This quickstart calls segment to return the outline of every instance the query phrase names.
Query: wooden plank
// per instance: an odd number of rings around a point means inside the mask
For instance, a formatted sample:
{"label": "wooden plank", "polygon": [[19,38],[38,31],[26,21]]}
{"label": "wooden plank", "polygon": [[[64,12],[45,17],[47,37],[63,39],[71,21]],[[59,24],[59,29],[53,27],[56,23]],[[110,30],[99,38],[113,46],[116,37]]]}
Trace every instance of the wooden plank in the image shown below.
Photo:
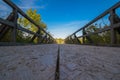
{"label": "wooden plank", "polygon": [[55,78],[55,73],[57,57],[58,47],[58,45],[53,45],[55,44],[51,45],[50,44],[48,45],[34,45],[30,46],[32,45],[26,46],[10,46],[0,47],[0,80],[54,80]]}
{"label": "wooden plank", "polygon": [[79,45],[61,45],[60,50],[60,80],[119,80],[120,78],[120,48],[108,47],[103,47],[89,46],[81,45],[83,46]]}
{"label": "wooden plank", "polygon": [[55,79],[56,63],[58,63],[57,60],[57,56],[59,52],[59,63],[60,61],[58,68],[59,66],[60,73],[57,75],[60,75],[59,80],[111,80],[109,79],[115,80],[119,80],[120,78],[120,56],[119,51],[120,53],[120,48],[110,47],[102,47],[78,45],[59,45],[59,51],[58,49],[58,45],[52,44],[54,45],[42,45],[16,46],[10,46],[0,47],[0,80],[53,80]]}

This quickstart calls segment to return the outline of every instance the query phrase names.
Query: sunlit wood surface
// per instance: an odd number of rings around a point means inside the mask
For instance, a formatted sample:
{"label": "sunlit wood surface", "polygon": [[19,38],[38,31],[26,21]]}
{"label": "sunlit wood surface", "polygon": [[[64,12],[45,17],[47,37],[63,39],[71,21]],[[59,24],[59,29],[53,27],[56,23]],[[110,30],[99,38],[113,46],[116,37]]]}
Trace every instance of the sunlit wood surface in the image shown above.
{"label": "sunlit wood surface", "polygon": [[0,47],[0,80],[54,80],[55,75],[55,71],[57,55],[57,49],[58,45],[33,45],[31,46],[19,46],[15,47],[17,46],[7,47]]}
{"label": "sunlit wood surface", "polygon": [[59,63],[60,61],[59,67],[59,71],[60,79],[58,80],[120,80],[120,48],[118,47],[101,47],[95,46],[75,45],[69,45],[65,44],[63,45],[51,44],[47,44],[45,45],[38,45],[18,46],[8,46],[0,47],[0,80],[55,80],[55,75],[57,58],[58,52],[59,54]]}
{"label": "sunlit wood surface", "polygon": [[61,50],[60,59],[60,76],[61,80],[120,80],[120,48],[106,47],[91,46],[77,45],[61,45],[60,52]]}

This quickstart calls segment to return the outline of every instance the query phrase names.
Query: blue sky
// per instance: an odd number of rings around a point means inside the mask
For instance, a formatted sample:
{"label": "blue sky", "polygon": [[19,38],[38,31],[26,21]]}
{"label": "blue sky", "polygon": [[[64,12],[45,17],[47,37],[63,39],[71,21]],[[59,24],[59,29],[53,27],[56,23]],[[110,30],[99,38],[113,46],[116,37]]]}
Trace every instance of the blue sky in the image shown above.
{"label": "blue sky", "polygon": [[78,29],[82,27],[91,20],[93,19],[101,13],[113,5],[120,0],[12,0],[14,3],[18,5],[21,9],[25,11],[30,8],[35,9],[37,9],[37,13],[40,14],[41,14],[42,20],[44,22],[47,24],[48,30],[53,36],[53,37],[58,38],[64,38]]}

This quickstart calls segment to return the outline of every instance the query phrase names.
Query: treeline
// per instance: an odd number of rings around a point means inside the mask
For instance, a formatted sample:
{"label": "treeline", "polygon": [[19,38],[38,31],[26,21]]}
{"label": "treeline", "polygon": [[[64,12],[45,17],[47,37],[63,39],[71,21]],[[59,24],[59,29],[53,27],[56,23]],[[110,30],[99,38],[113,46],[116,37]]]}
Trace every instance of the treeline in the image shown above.
{"label": "treeline", "polygon": [[56,38],[55,41],[56,39],[57,44],[64,44],[64,39],[60,38]]}

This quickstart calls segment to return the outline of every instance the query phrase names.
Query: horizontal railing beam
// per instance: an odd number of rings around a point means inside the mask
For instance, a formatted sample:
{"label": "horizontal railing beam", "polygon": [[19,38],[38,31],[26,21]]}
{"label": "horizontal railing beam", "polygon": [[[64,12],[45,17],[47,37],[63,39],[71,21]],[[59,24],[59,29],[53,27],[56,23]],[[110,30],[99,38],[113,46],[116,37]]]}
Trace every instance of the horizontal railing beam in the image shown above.
{"label": "horizontal railing beam", "polygon": [[17,28],[14,23],[7,20],[5,20],[1,18],[0,19],[0,23],[8,26],[11,28],[15,28],[14,27],[19,30],[29,33],[35,35],[39,37],[41,35],[34,33],[36,32],[33,32],[20,26],[21,25],[17,24]]}
{"label": "horizontal railing beam", "polygon": [[14,23],[7,20],[5,20],[1,18],[0,19],[0,23],[11,27],[14,27],[16,25]]}
{"label": "horizontal railing beam", "polygon": [[119,6],[120,8],[120,1],[113,6],[104,12],[94,19],[87,24],[83,27],[74,32],[72,35],[75,34],[84,28],[88,27],[90,25],[96,21],[100,19],[106,15],[112,10],[117,9]]}
{"label": "horizontal railing beam", "polygon": [[46,32],[42,27],[39,26],[41,25],[36,24],[30,17],[25,14],[22,10],[9,0],[2,0],[5,2],[14,9],[15,9],[23,16],[36,26],[37,28],[42,30],[44,33],[48,34],[48,36],[52,37],[53,39],[53,37]]}
{"label": "horizontal railing beam", "polygon": [[115,24],[111,26],[105,28],[97,31],[96,32],[92,32],[85,35],[79,36],[77,37],[79,38],[89,36],[95,34],[101,33],[107,31],[112,29],[110,28],[116,28],[120,27],[120,23],[116,23],[118,24]]}

